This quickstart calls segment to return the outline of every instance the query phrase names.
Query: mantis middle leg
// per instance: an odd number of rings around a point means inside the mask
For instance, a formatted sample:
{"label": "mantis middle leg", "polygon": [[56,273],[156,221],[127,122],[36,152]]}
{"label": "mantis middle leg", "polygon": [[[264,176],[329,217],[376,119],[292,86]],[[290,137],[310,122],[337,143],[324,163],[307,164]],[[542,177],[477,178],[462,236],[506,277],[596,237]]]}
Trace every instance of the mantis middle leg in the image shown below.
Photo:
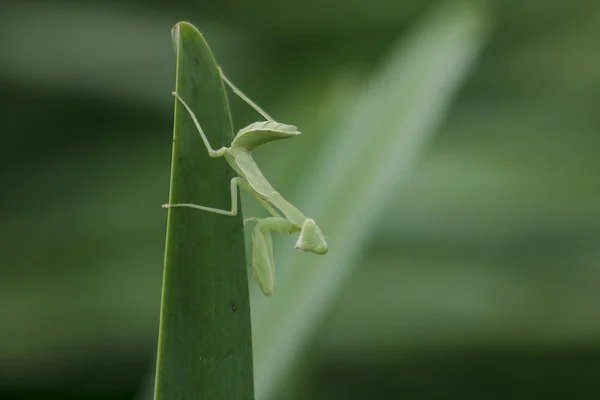
{"label": "mantis middle leg", "polygon": [[189,203],[163,204],[162,208],[185,207],[192,208],[215,213],[223,215],[233,216],[237,215],[238,211],[238,194],[237,185],[241,188],[246,190],[250,189],[249,185],[245,179],[240,177],[236,177],[231,179],[230,183],[231,197],[231,210],[226,210]]}

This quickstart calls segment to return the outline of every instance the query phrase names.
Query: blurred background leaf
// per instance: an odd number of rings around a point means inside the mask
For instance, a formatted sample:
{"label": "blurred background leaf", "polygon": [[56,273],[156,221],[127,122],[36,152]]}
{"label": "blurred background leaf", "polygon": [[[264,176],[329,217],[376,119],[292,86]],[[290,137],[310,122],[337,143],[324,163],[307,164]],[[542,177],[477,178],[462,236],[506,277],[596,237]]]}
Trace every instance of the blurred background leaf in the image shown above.
{"label": "blurred background leaf", "polygon": [[[296,199],[307,208],[328,237],[329,255],[312,260],[298,254],[287,254],[293,247],[293,239],[286,240],[285,245],[278,248],[278,274],[277,290],[272,300],[262,301],[259,294],[253,298],[253,330],[258,398],[278,398],[286,396],[285,387],[295,373],[295,367],[315,329],[329,310],[346,283],[347,278],[370,239],[387,221],[383,211],[395,189],[410,173],[422,155],[428,142],[480,48],[486,32],[485,14],[478,5],[460,6],[454,4],[436,10],[408,39],[394,45],[364,89],[355,96],[355,103],[348,110],[341,123],[326,139],[315,137],[310,148],[305,144],[294,165],[302,167],[289,172],[286,184],[295,186]],[[274,395],[279,388],[283,393]],[[294,152],[300,153],[298,145]]]}
{"label": "blurred background leaf", "polygon": [[[0,398],[133,398],[145,385],[155,354],[166,215],[159,207],[167,198],[171,146],[174,58],[169,33],[175,22],[188,19],[203,31],[217,58],[234,82],[279,120],[300,126],[303,138],[263,149],[255,155],[274,185],[309,215],[319,209],[305,189],[318,171],[306,171],[299,183],[290,178],[305,151],[336,136],[349,111],[389,57],[392,44],[406,42],[431,8],[433,1],[281,2],[117,2],[5,1],[0,8],[0,94],[3,142],[0,151],[3,214],[0,230],[3,277],[0,287]],[[415,169],[377,210],[386,219],[378,232],[372,232],[352,263],[359,266],[346,282],[301,351],[294,378],[280,383],[288,398],[415,398],[498,397],[597,398],[600,393],[595,372],[600,366],[600,186],[598,180],[600,58],[596,50],[600,24],[600,3],[590,0],[560,1],[495,1],[489,11],[494,22],[491,39]],[[236,129],[257,119],[252,111],[231,96]],[[282,283],[292,268],[281,250],[277,256]],[[252,200],[244,202],[245,213],[254,213]],[[266,304],[260,298],[256,313]],[[293,258],[311,257],[291,252]]]}

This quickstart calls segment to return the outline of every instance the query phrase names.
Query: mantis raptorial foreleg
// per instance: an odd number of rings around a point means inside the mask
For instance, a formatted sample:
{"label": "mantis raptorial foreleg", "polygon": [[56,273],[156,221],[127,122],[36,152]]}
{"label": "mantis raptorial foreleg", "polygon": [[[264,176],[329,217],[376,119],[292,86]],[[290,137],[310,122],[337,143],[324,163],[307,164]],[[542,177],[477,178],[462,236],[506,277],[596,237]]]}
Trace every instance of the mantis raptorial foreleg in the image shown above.
{"label": "mantis raptorial foreleg", "polygon": [[245,218],[243,221],[244,226],[246,226],[247,223],[253,221],[259,221],[260,219],[256,217],[248,217],[250,218]]}
{"label": "mantis raptorial foreleg", "polygon": [[252,190],[249,191],[257,201],[260,204],[274,217],[282,218],[281,217],[281,216],[268,202],[264,200],[257,194]]}
{"label": "mantis raptorial foreleg", "polygon": [[255,227],[252,235],[253,243],[252,270],[255,278],[262,292],[268,296],[272,294],[274,286],[274,280],[275,272],[271,231],[277,231],[285,233],[291,233],[299,231],[299,228],[286,219],[273,217],[262,219],[254,219],[258,221]]}

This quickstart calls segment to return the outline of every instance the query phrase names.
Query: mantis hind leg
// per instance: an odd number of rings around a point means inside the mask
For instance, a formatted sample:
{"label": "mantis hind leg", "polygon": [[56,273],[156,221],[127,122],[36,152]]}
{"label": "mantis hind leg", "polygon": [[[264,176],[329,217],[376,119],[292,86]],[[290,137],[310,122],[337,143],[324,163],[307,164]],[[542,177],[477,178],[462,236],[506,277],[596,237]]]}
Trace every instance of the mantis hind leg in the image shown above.
{"label": "mantis hind leg", "polygon": [[172,94],[181,104],[185,108],[192,120],[207,150],[210,157],[220,157],[224,155],[227,149],[226,147],[222,147],[218,150],[214,150],[211,146],[193,111],[191,109],[189,105],[181,98],[177,92],[172,92]]}
{"label": "mantis hind leg", "polygon": [[236,94],[256,111],[269,121],[273,121],[273,118],[271,117],[255,103],[246,95],[233,84],[225,75],[220,67],[219,68],[220,74],[223,80],[232,90]]}
{"label": "mantis hind leg", "polygon": [[186,207],[211,212],[223,215],[233,216],[237,215],[238,211],[238,193],[237,186],[243,189],[247,190],[249,186],[247,182],[244,178],[236,177],[230,180],[231,200],[231,210],[226,210],[189,203],[162,204],[162,208]]}
{"label": "mantis hind leg", "polygon": [[286,219],[273,217],[258,220],[252,235],[252,248],[253,252],[251,268],[255,279],[260,289],[265,296],[269,296],[273,293],[275,276],[275,271],[271,231],[277,231],[285,233],[290,233],[297,232],[299,228]]}

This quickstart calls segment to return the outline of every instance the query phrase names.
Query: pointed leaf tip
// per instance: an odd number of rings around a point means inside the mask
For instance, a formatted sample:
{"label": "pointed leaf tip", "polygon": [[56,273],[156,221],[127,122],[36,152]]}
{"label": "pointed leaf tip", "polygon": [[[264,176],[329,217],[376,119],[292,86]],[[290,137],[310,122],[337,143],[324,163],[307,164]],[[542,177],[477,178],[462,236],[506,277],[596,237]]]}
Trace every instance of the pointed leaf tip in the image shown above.
{"label": "pointed leaf tip", "polygon": [[171,31],[171,40],[175,51],[177,54],[177,48],[178,48],[180,32],[179,23],[175,25],[174,25]]}

